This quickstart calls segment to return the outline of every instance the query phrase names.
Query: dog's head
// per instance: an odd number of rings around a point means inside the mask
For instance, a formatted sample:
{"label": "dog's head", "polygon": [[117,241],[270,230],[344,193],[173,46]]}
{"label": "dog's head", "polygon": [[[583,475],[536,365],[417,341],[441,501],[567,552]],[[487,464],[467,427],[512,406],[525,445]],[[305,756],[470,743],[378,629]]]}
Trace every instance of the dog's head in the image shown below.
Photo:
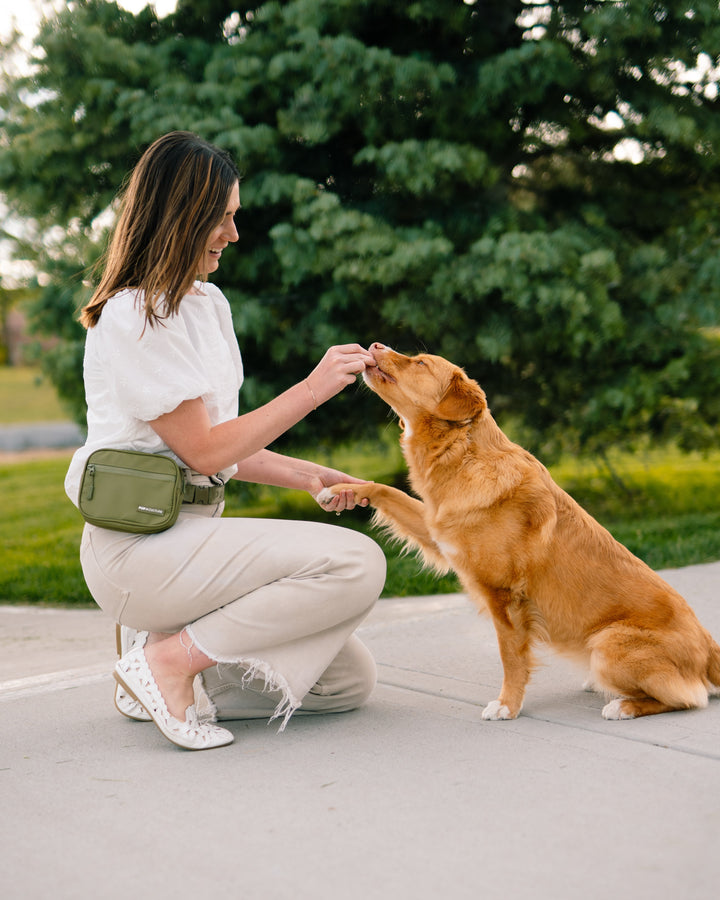
{"label": "dog's head", "polygon": [[366,385],[389,404],[407,427],[423,416],[456,424],[469,424],[487,409],[486,395],[478,384],[467,376],[462,369],[441,357],[428,354],[421,354],[410,357],[396,352],[376,342],[369,348],[378,366],[367,368],[363,375]]}

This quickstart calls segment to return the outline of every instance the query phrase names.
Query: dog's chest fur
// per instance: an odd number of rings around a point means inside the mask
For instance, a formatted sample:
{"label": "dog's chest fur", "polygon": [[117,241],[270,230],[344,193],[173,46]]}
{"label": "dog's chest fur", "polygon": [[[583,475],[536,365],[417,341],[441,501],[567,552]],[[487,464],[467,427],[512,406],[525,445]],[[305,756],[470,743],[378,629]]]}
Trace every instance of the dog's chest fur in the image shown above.
{"label": "dog's chest fur", "polygon": [[489,510],[503,498],[515,491],[526,476],[525,466],[508,466],[508,448],[519,449],[507,439],[494,422],[491,423],[503,439],[488,446],[486,423],[473,424],[460,428],[434,421],[404,433],[401,443],[412,489],[425,503],[427,526],[436,530],[442,540],[443,523],[449,521],[454,523],[458,515],[472,511],[479,516],[484,508]]}
{"label": "dog's chest fur", "polygon": [[[436,425],[431,432],[418,426],[405,433],[401,442],[413,491],[423,500],[426,527],[446,565],[457,573],[467,590],[476,591],[481,585],[521,589],[524,585],[523,571],[528,560],[524,551],[528,532],[534,531],[541,540],[533,545],[536,551],[547,545],[555,523],[555,498],[545,482],[544,469],[533,457],[511,442],[488,415],[487,419],[462,428]],[[428,559],[429,563],[438,567],[436,560]],[[526,494],[527,504],[519,499]]]}

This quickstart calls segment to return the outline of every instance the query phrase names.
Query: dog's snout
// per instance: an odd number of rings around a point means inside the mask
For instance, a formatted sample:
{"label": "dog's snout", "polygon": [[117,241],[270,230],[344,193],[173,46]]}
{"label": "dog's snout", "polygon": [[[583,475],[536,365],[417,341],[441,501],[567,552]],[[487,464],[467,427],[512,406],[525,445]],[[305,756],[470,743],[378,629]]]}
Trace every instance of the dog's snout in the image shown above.
{"label": "dog's snout", "polygon": [[371,352],[375,350],[383,350],[388,348],[383,344],[379,342],[374,342],[369,348]]}

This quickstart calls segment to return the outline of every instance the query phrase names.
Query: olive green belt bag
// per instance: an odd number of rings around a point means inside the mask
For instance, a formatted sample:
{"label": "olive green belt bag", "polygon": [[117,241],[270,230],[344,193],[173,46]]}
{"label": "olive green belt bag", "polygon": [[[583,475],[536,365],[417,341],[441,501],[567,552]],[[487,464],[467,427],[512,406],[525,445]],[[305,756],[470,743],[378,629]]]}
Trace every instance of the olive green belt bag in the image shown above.
{"label": "olive green belt bag", "polygon": [[85,520],[94,525],[114,530],[143,534],[165,531],[176,522],[182,503],[218,503],[223,499],[224,485],[194,485],[186,482],[184,471],[175,461],[166,456],[125,450],[103,449],[92,452],[87,461],[80,488],[79,507]]}

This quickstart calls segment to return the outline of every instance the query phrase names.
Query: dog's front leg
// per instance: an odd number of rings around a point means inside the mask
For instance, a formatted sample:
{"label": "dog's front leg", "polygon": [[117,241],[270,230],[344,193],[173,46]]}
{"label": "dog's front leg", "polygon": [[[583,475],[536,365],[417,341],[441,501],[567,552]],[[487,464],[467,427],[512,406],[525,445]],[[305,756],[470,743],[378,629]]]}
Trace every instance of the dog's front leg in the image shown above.
{"label": "dog's front leg", "polygon": [[345,490],[353,490],[357,503],[366,498],[376,511],[376,524],[387,528],[393,536],[403,541],[413,548],[421,551],[427,562],[441,572],[448,572],[448,564],[440,552],[429,531],[425,521],[425,507],[421,501],[396,488],[376,482],[369,482],[361,484],[349,483],[336,484],[322,492],[318,497],[322,502],[323,496],[331,497]]}
{"label": "dog's front leg", "polygon": [[518,715],[522,707],[525,691],[533,669],[533,660],[528,629],[521,623],[512,621],[506,606],[497,605],[492,603],[488,603],[494,622],[503,669],[503,682],[499,698],[489,703],[482,712],[482,718],[488,720],[515,719]]}

